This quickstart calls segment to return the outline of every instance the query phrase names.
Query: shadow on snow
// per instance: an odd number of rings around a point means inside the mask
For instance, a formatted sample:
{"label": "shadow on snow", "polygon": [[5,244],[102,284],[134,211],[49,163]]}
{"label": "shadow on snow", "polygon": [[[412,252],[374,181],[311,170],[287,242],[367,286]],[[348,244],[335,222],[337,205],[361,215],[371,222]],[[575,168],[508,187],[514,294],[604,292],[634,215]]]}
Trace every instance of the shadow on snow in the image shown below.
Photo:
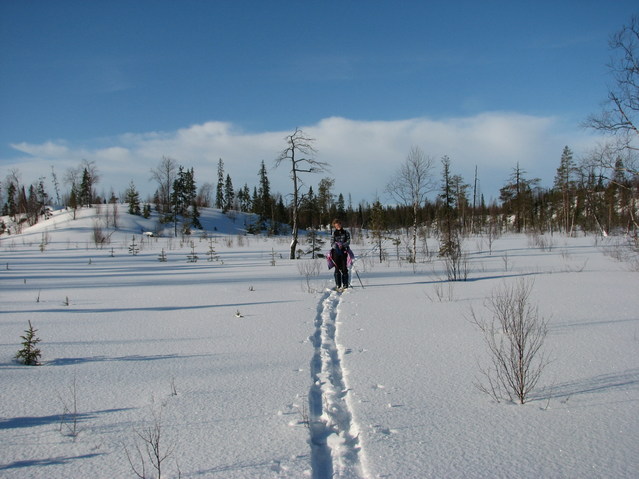
{"label": "shadow on snow", "polygon": [[[48,416],[36,416],[18,417],[0,420],[0,429],[8,429],[27,428],[59,423],[65,419],[65,415],[52,415]],[[112,413],[129,410],[131,408],[117,408],[76,414],[75,417],[79,422],[94,418],[98,415]],[[0,470],[8,467],[4,466],[0,466]]]}

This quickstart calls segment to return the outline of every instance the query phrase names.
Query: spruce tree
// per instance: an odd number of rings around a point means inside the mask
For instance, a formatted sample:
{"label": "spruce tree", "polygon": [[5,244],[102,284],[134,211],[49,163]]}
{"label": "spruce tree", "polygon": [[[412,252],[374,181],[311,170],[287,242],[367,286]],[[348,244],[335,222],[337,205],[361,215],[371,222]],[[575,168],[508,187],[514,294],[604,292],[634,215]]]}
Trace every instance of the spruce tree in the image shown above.
{"label": "spruce tree", "polygon": [[92,182],[91,177],[87,168],[84,168],[83,172],[82,181],[80,187],[80,196],[79,198],[81,206],[90,206],[92,202]]}
{"label": "spruce tree", "polygon": [[255,212],[259,214],[260,222],[265,222],[270,218],[272,209],[272,201],[270,193],[270,183],[267,174],[267,172],[264,161],[262,160],[260,169],[258,174],[259,178],[259,187],[257,195],[259,203],[259,210]]}
{"label": "spruce tree", "polygon": [[37,330],[33,328],[32,324],[28,320],[29,328],[25,331],[25,335],[20,337],[23,339],[22,346],[24,347],[16,354],[15,358],[26,365],[40,365],[41,350],[35,346],[41,341],[35,334]]}
{"label": "spruce tree", "polygon": [[440,229],[440,245],[439,256],[456,257],[460,251],[458,213],[456,197],[454,193],[454,189],[453,176],[450,170],[450,160],[446,155],[442,159],[442,176],[441,191],[439,197],[442,203],[439,209]]}
{"label": "spruce tree", "polygon": [[224,164],[222,159],[220,158],[218,162],[218,167],[217,176],[218,174],[217,183],[215,208],[222,209],[224,205]]}
{"label": "spruce tree", "polygon": [[250,189],[246,183],[237,193],[237,197],[239,204],[240,211],[245,212],[250,212],[252,203],[251,198]]}
{"label": "spruce tree", "polygon": [[6,196],[7,199],[3,209],[3,215],[7,215],[15,217],[17,213],[17,208],[15,199],[16,193],[16,185],[12,182],[8,184]]}
{"label": "spruce tree", "polygon": [[141,215],[141,210],[140,205],[139,194],[136,189],[134,185],[133,181],[131,181],[129,187],[125,193],[126,199],[129,205],[128,209],[128,213],[134,215]]}
{"label": "spruce tree", "polygon": [[225,213],[233,208],[235,197],[235,193],[233,187],[232,181],[230,175],[227,174],[225,183],[224,194],[224,199],[223,212]]}
{"label": "spruce tree", "polygon": [[386,221],[384,209],[378,198],[373,204],[371,209],[370,226],[371,234],[379,255],[379,263],[383,262],[385,255],[383,248],[383,241],[386,228]]}

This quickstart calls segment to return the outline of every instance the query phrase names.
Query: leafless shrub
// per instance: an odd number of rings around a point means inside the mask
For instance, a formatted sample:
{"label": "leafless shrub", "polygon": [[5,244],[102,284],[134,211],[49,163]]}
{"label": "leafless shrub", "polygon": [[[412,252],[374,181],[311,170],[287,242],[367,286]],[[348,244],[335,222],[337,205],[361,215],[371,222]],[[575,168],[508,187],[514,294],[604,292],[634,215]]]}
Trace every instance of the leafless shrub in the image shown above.
{"label": "leafless shrub", "polygon": [[43,252],[47,249],[46,248],[50,241],[50,236],[47,229],[47,231],[43,232],[41,242],[39,246],[40,251]]}
{"label": "leafless shrub", "polygon": [[433,289],[434,297],[427,293],[426,294],[427,298],[432,302],[438,301],[439,302],[450,302],[454,301],[454,283],[449,281],[440,281],[433,284]]}
{"label": "leafless shrub", "polygon": [[551,252],[554,246],[554,240],[546,235],[541,234],[537,232],[532,233],[528,234],[528,243],[529,247],[534,247],[538,248],[542,251],[547,252]]}
{"label": "leafless shrub", "polygon": [[174,376],[173,375],[170,379],[170,395],[173,396],[177,396],[177,390],[176,381]]}
{"label": "leafless shrub", "polygon": [[501,228],[497,220],[491,217],[485,231],[486,236],[488,243],[489,250],[489,254],[492,255],[493,247],[494,242],[501,236]]}
{"label": "leafless shrub", "polygon": [[462,251],[461,246],[459,246],[449,251],[444,257],[444,261],[446,269],[447,277],[449,281],[467,281],[470,270],[470,262],[469,264],[468,254]]}
{"label": "leafless shrub", "polygon": [[631,271],[639,271],[639,250],[635,239],[630,237],[620,238],[619,236],[611,239],[607,239],[606,243],[603,247],[603,253],[608,256],[620,262],[626,263]]}
{"label": "leafless shrub", "polygon": [[[162,419],[162,408],[157,409],[151,408],[151,420],[144,426],[138,429],[135,429],[134,452],[130,452],[125,445],[125,453],[130,466],[135,475],[141,479],[161,479],[166,460],[173,456],[176,447],[174,443],[165,446],[165,437]],[[180,478],[181,474],[176,460],[177,477]]]}
{"label": "leafless shrub", "polygon": [[567,272],[583,272],[588,263],[588,257],[583,263],[575,265],[569,263],[569,261],[566,261],[563,266],[562,271]]}
{"label": "leafless shrub", "polygon": [[358,267],[362,273],[365,273],[373,269],[376,263],[375,262],[375,258],[372,257],[374,256],[369,256],[363,255],[365,256],[359,256],[357,259],[358,263]]}
{"label": "leafless shrub", "polygon": [[502,259],[504,266],[504,271],[508,272],[511,268],[512,270],[512,264],[510,261],[510,259],[507,251],[502,255]]}
{"label": "leafless shrub", "polygon": [[295,406],[300,419],[297,424],[303,425],[305,428],[310,429],[311,421],[307,403],[302,401],[301,406]]}
{"label": "leafless shrub", "polygon": [[318,260],[314,260],[301,260],[297,262],[297,269],[301,276],[303,276],[304,280],[305,291],[310,293],[314,293],[315,289],[312,284],[312,280],[319,276],[320,272],[320,263]]}
{"label": "leafless shrub", "polygon": [[491,365],[480,370],[484,380],[476,385],[480,390],[490,395],[498,402],[505,397],[512,401],[516,400],[521,404],[525,403],[538,382],[548,361],[542,349],[548,331],[547,320],[539,316],[538,309],[530,304],[529,300],[534,282],[522,279],[511,285],[505,284],[492,293],[491,297],[487,299],[486,306],[492,314],[490,319],[479,316],[471,309],[472,322],[477,325],[482,332],[489,351]]}
{"label": "leafless shrub", "polygon": [[78,404],[78,399],[77,380],[74,375],[72,382],[68,387],[67,396],[63,396],[62,394],[57,394],[63,409],[63,412],[60,417],[60,432],[75,439],[78,435],[80,431],[78,425],[79,421]]}
{"label": "leafless shrub", "polygon": [[109,240],[109,236],[106,235],[103,230],[101,221],[97,220],[93,222],[92,238],[94,243],[97,248],[102,248],[106,244],[108,244]]}

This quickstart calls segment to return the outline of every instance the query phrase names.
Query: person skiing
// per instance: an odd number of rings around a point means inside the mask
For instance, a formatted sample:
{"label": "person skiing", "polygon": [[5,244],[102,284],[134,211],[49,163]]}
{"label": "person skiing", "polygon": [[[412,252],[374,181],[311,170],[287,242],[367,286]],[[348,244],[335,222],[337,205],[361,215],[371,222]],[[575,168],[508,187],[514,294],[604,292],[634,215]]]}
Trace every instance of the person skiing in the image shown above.
{"label": "person skiing", "polygon": [[334,219],[332,223],[334,230],[331,237],[331,258],[335,267],[334,278],[335,276],[336,289],[345,289],[350,286],[349,281],[348,259],[352,253],[350,250],[350,233],[342,227],[340,219]]}

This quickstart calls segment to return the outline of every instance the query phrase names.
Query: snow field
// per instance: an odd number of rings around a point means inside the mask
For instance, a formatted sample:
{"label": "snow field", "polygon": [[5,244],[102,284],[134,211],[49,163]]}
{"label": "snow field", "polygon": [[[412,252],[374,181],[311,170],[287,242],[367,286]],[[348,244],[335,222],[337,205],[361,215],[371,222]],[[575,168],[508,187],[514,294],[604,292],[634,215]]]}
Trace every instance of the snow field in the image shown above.
{"label": "snow field", "polygon": [[[441,284],[443,274],[435,269],[415,276],[386,273],[384,265],[366,273],[367,288],[356,290],[341,307],[339,341],[352,352],[344,358],[362,432],[361,439],[371,470],[379,477],[633,477],[638,464],[639,434],[636,427],[639,407],[638,276],[600,254],[588,239],[568,239],[565,247],[546,253],[518,247],[525,239],[513,237],[500,240],[492,256],[474,255],[470,280],[446,285],[441,302],[435,291]],[[471,306],[478,313],[485,313],[484,300],[497,285],[522,277],[535,281],[531,301],[539,306],[539,314],[549,318],[549,332],[545,348],[551,359],[533,401],[523,406],[508,403],[496,404],[472,385],[481,379],[478,364],[487,364],[488,357],[477,327],[469,321]],[[504,272],[502,256],[508,251],[509,270]],[[580,269],[587,262],[581,273],[573,272],[577,263]]]}

